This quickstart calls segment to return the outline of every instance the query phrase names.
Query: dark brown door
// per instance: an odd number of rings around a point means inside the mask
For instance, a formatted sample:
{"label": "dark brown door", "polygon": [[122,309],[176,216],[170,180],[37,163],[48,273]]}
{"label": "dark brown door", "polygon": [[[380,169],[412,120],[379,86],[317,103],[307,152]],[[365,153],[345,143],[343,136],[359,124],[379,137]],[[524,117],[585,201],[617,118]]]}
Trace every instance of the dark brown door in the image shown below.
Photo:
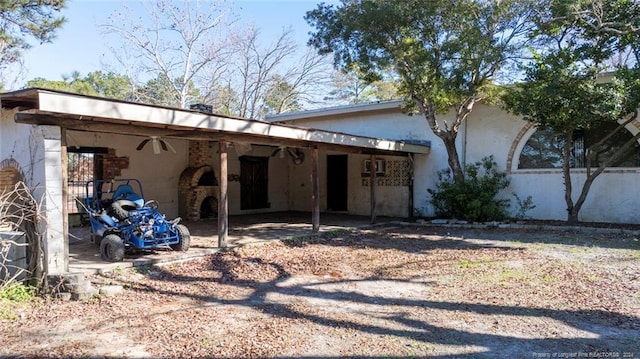
{"label": "dark brown door", "polygon": [[241,194],[241,209],[257,209],[269,207],[268,196],[268,157],[241,156],[240,158],[241,166],[240,176]]}
{"label": "dark brown door", "polygon": [[348,194],[348,155],[327,155],[327,210],[332,211],[348,211],[348,206],[347,200]]}

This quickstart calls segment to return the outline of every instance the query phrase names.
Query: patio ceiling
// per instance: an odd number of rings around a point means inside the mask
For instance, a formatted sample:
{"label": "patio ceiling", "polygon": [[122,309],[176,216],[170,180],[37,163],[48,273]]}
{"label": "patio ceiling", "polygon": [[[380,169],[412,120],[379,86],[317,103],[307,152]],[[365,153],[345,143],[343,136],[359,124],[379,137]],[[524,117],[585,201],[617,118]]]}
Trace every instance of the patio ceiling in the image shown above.
{"label": "patio ceiling", "polygon": [[201,140],[211,140],[306,148],[315,148],[353,153],[403,155],[411,153],[418,154],[429,154],[430,145],[383,139],[271,123],[263,121],[204,113],[196,111],[136,103],[34,88],[8,93],[0,94],[0,100],[3,108],[16,108],[15,121],[19,123],[42,125],[51,125],[73,130],[145,136],[160,136],[174,138]]}

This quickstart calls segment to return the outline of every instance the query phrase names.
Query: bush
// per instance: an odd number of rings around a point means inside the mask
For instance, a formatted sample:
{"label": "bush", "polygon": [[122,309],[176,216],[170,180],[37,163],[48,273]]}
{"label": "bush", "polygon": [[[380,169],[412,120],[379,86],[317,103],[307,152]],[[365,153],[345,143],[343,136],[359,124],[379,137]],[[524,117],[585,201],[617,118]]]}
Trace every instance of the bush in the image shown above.
{"label": "bush", "polygon": [[33,298],[35,294],[36,288],[31,286],[30,286],[14,282],[4,287],[0,287],[0,300],[5,300],[15,302],[24,302],[29,300]]}
{"label": "bush", "polygon": [[529,196],[523,200],[514,192],[513,195],[515,197],[518,208],[517,212],[514,219],[521,220],[531,219],[527,214],[528,211],[537,208],[533,201],[532,196]]}
{"label": "bush", "polygon": [[10,283],[0,287],[0,320],[14,320],[18,319],[18,315],[16,313],[16,309],[24,306],[31,302],[35,295],[36,288],[34,287],[14,282]]}
{"label": "bush", "polygon": [[460,183],[454,183],[450,169],[443,170],[438,172],[438,182],[435,189],[427,189],[431,197],[430,202],[434,207],[437,216],[460,219],[475,222],[495,221],[507,218],[507,210],[509,206],[509,200],[503,199],[496,199],[496,195],[502,190],[509,186],[510,182],[505,172],[499,172],[492,155],[472,164],[465,166],[464,173],[464,180]]}

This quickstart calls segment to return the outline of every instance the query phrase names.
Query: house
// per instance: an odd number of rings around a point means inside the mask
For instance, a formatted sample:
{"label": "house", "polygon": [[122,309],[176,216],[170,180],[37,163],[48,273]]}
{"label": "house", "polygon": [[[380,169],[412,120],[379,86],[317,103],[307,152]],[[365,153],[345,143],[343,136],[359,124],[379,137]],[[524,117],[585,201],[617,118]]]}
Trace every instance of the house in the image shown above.
{"label": "house", "polygon": [[[510,213],[515,216],[519,211],[514,193],[522,200],[530,195],[536,207],[525,213],[530,218],[548,220],[566,220],[567,216],[561,163],[553,139],[524,120],[497,107],[479,103],[461,129],[457,139],[458,151],[463,165],[473,163],[492,154],[500,169],[508,173],[512,183],[502,196],[511,200]],[[413,155],[414,169],[413,206],[416,215],[429,217],[435,215],[430,205],[427,189],[435,187],[438,171],[448,167],[446,152],[442,141],[432,133],[422,115],[407,115],[402,110],[402,101],[384,101],[376,103],[360,104],[277,115],[266,118],[271,122],[373,137],[381,137],[404,141],[426,142],[432,144],[429,155]],[[620,163],[616,167],[609,168],[595,180],[580,214],[579,220],[587,222],[636,223],[640,220],[640,199],[636,195],[640,188],[640,145]],[[585,149],[598,138],[597,134],[606,133],[612,129],[594,128],[591,133],[578,131],[575,140],[572,159],[574,166],[572,170],[573,198],[577,198],[586,177],[585,160]],[[627,131],[615,138],[616,145],[624,142],[640,131],[640,123],[637,119],[626,125]],[[440,118],[453,120],[453,113]],[[357,210],[354,205],[350,210]]]}
{"label": "house", "polygon": [[[426,189],[435,187],[438,171],[447,168],[446,152],[440,139],[431,132],[422,116],[404,114],[401,100],[333,107],[271,116],[264,121],[223,116],[200,111],[207,106],[187,110],[120,101],[41,89],[28,89],[0,95],[2,110],[0,126],[0,190],[5,191],[18,181],[24,180],[42,202],[46,223],[45,270],[50,274],[66,273],[68,266],[68,241],[69,213],[73,212],[74,196],[81,197],[83,185],[78,185],[77,171],[90,171],[93,179],[138,178],[143,183],[146,197],[155,199],[170,219],[178,215],[192,221],[218,216],[219,238],[224,242],[227,215],[287,211],[311,211],[313,227],[317,231],[321,211],[376,216],[434,216]],[[463,164],[472,163],[492,154],[500,168],[509,173],[511,184],[503,196],[513,199],[512,192],[522,199],[531,196],[536,207],[526,214],[532,218],[566,220],[563,180],[552,141],[525,121],[493,106],[479,104],[458,134],[458,148]],[[639,186],[640,154],[636,151],[618,167],[608,169],[595,182],[580,215],[580,221],[637,223],[640,201],[635,197]],[[591,137],[584,132],[575,147],[574,191],[578,191],[586,173],[579,162]],[[638,121],[627,125],[629,137],[640,129]],[[511,212],[515,215],[518,209],[512,200]],[[85,156],[92,156],[93,162],[87,163]],[[72,162],[72,154],[82,154]]]}
{"label": "house", "polygon": [[[297,210],[310,212],[314,230],[318,230],[320,211],[365,214],[408,215],[411,195],[411,174],[415,158],[430,155],[430,143],[423,141],[404,141],[359,135],[204,113],[198,109],[187,110],[120,101],[41,89],[27,89],[0,95],[2,111],[0,119],[0,191],[9,191],[17,181],[25,181],[34,191],[35,197],[41,202],[45,222],[45,271],[52,276],[68,272],[68,241],[69,215],[74,209],[74,197],[82,197],[84,185],[78,184],[79,172],[92,168],[91,179],[136,178],[143,183],[146,198],[155,199],[168,218],[180,216],[188,220],[217,216],[220,243],[225,243],[228,215]],[[385,177],[378,178],[362,164],[378,162],[383,161]],[[388,185],[379,181],[387,180],[386,173],[394,173],[394,182]],[[381,185],[369,186],[367,180]],[[86,158],[92,158],[92,165],[87,164]]]}

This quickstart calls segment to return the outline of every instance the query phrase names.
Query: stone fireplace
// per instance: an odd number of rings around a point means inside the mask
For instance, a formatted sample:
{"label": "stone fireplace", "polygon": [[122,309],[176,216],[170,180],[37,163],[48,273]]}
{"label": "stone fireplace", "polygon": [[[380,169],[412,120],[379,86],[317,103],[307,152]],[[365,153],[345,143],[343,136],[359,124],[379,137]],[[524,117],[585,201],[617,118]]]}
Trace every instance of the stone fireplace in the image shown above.
{"label": "stone fireplace", "polygon": [[179,214],[183,219],[191,221],[217,217],[218,202],[217,198],[218,194],[218,183],[213,166],[213,162],[215,151],[215,142],[207,141],[189,141],[188,166],[182,173],[179,180]]}

